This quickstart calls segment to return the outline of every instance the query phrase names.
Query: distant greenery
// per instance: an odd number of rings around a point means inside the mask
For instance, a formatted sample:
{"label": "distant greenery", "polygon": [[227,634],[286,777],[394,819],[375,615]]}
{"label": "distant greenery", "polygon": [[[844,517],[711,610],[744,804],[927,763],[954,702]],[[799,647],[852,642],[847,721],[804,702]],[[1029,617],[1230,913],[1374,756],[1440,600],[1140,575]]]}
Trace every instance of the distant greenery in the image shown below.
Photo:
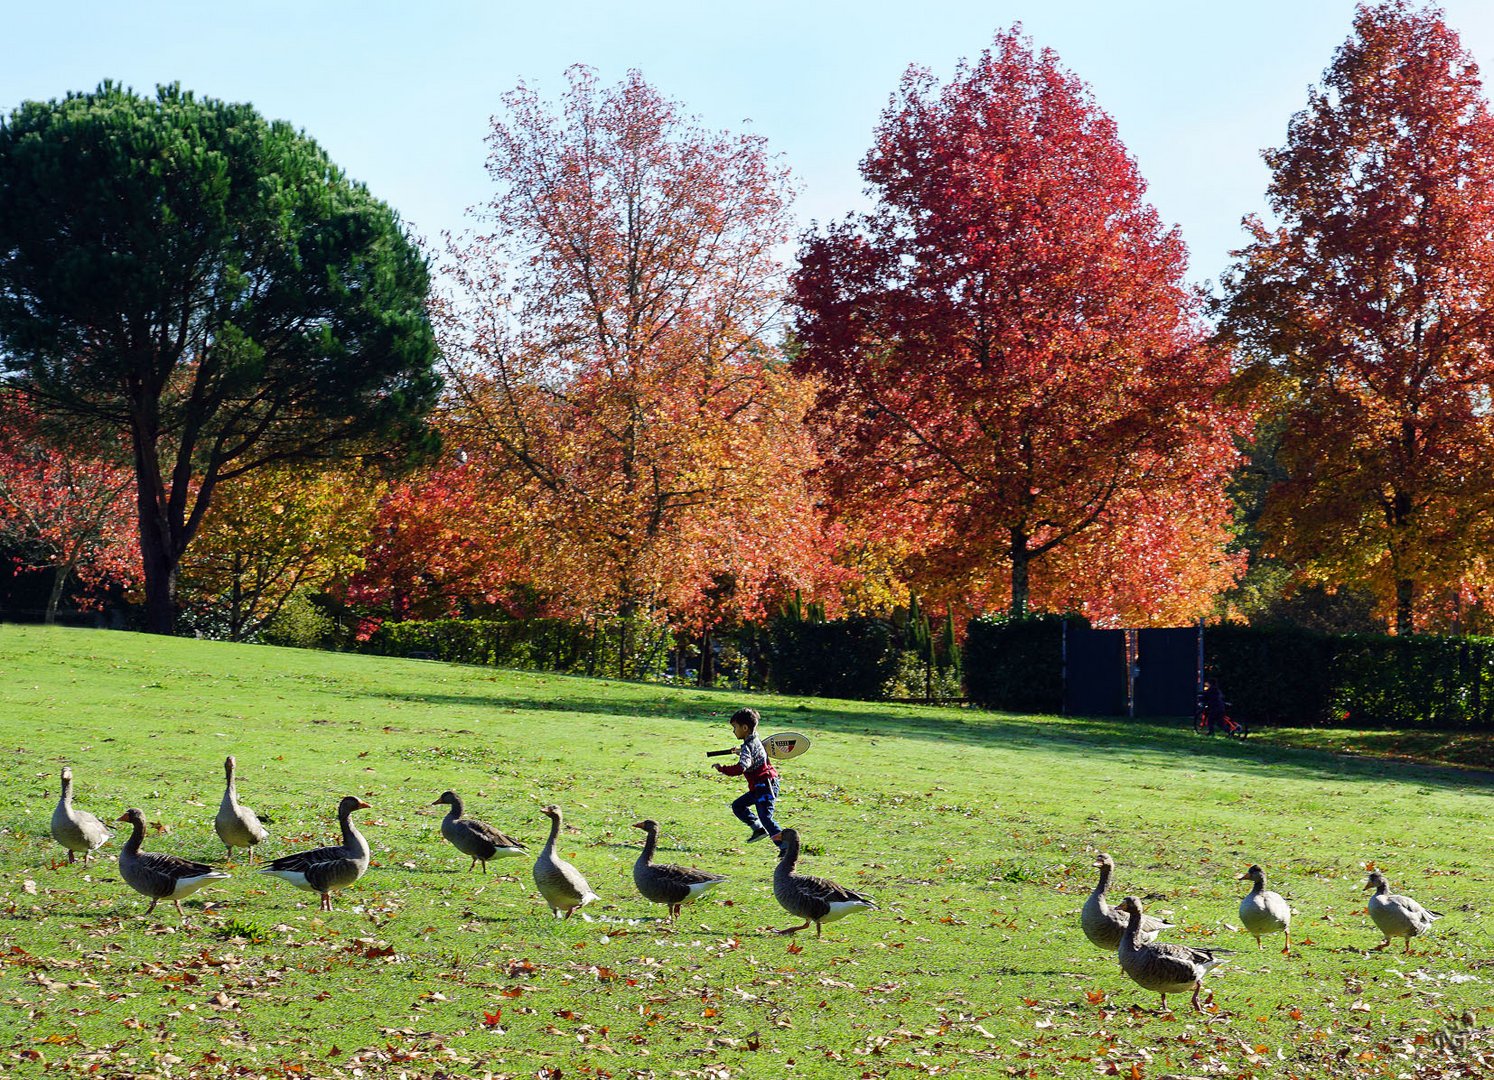
{"label": "distant greenery", "polygon": [[[0,627],[0,1073],[147,1075],[408,1076],[722,1077],[1095,1076],[1438,1076],[1489,1050],[1493,874],[1488,855],[1490,776],[1198,737],[1176,726],[726,693],[394,659],[104,632]],[[73,766],[78,804],[108,819],[137,804],[154,824],[146,848],[222,862],[212,827],[226,753],[238,756],[240,797],[274,822],[260,858],[332,840],[336,798],[355,793],[373,806],[359,815],[376,865],[323,916],[312,897],[236,864],[233,879],[188,901],[188,926],[120,884],[112,858],[68,868],[47,833],[61,765]],[[742,703],[760,708],[769,730],[800,729],[815,740],[808,755],[784,764],[780,819],[804,831],[804,869],[870,892],[880,908],[790,941],[766,930],[791,924],[770,895],[771,849],[751,844],[726,809],[739,784],[710,772],[703,751],[733,745],[725,718]],[[1208,981],[1218,1012],[1166,1016],[1078,933],[1077,918],[1100,849],[1118,859],[1118,894],[1135,893],[1179,924],[1171,938],[1237,950]],[[602,897],[585,920],[553,921],[533,893],[527,859],[496,863],[485,877],[439,838],[434,797],[452,787],[472,814],[540,846],[543,802],[558,801],[568,814],[562,849]],[[630,873],[644,815],[663,823],[662,858],[717,870],[732,879],[670,928],[632,889]],[[1358,885],[1372,859],[1397,887],[1447,915],[1410,957],[1377,951]],[[1298,908],[1291,958],[1237,933],[1238,875],[1254,861]]]}

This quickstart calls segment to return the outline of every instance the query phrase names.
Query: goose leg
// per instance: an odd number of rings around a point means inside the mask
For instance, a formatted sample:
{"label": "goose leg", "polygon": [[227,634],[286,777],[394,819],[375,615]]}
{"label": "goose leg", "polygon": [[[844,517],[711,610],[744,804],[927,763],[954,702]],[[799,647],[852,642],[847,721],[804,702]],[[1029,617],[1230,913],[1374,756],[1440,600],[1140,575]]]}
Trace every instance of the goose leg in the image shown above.
{"label": "goose leg", "polygon": [[1285,946],[1282,951],[1283,955],[1291,955],[1290,931],[1288,930],[1283,933],[1285,933]]}
{"label": "goose leg", "polygon": [[469,872],[476,866],[477,860],[474,856],[469,866]]}
{"label": "goose leg", "polygon": [[1258,951],[1263,949],[1263,941],[1261,937],[1257,936],[1256,938],[1258,947]]}
{"label": "goose leg", "polygon": [[808,928],[810,924],[810,920],[806,919],[804,923],[798,926],[776,930],[775,932],[782,935],[789,935]]}
{"label": "goose leg", "polygon": [[186,915],[182,908],[179,900],[174,900],[173,902],[180,918],[185,922]]}
{"label": "goose leg", "polygon": [[817,920],[815,921],[816,935],[818,940],[822,935],[822,924]]}
{"label": "goose leg", "polygon": [[330,893],[325,891],[321,896],[320,910],[330,912],[332,908]]}
{"label": "goose leg", "polygon": [[1195,983],[1191,1000],[1192,1006],[1195,1011],[1200,1013],[1203,1011],[1199,1002],[1199,997],[1201,992],[1202,984],[1201,979]]}
{"label": "goose leg", "polygon": [[145,913],[147,915],[153,912],[158,902],[158,898],[153,898]]}
{"label": "goose leg", "polygon": [[1384,941],[1380,945],[1375,947],[1374,951],[1379,951],[1389,947],[1390,943],[1389,937],[1386,937]]}
{"label": "goose leg", "polygon": [[[68,849],[68,861],[69,865],[73,865],[75,858],[75,853],[72,849]],[[85,861],[86,863],[86,856]]]}

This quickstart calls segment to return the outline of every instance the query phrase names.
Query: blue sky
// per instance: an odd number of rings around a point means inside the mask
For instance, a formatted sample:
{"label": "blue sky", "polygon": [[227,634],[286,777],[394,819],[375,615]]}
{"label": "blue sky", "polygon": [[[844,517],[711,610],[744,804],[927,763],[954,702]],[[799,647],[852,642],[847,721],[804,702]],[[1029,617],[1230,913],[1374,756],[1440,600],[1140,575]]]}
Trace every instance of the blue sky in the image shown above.
{"label": "blue sky", "polygon": [[[1267,174],[1258,152],[1283,140],[1286,125],[1351,29],[1353,0],[1261,0],[1236,4],[1189,0],[989,0],[985,2],[754,2],[718,8],[698,2],[567,0],[547,3],[282,0],[245,4],[87,0],[65,7],[7,0],[0,4],[0,109],[90,88],[107,77],[147,92],[158,82],[178,81],[201,94],[253,103],[268,116],[288,120],[318,140],[342,167],[395,207],[423,236],[464,227],[463,210],[489,196],[483,136],[501,95],[521,78],[551,97],[561,92],[565,67],[584,61],[610,82],[632,67],[709,128],[750,129],[764,136],[799,179],[799,221],[831,219],[866,205],[857,169],[880,113],[908,64],[924,65],[943,77],[989,44],[995,31],[1019,20],[1038,46],[1052,47],[1115,119],[1164,220],[1180,225],[1191,250],[1193,279],[1217,278],[1240,239],[1241,215],[1262,210]],[[1485,0],[1448,0],[1443,10],[1478,62],[1494,71],[1494,5]]]}

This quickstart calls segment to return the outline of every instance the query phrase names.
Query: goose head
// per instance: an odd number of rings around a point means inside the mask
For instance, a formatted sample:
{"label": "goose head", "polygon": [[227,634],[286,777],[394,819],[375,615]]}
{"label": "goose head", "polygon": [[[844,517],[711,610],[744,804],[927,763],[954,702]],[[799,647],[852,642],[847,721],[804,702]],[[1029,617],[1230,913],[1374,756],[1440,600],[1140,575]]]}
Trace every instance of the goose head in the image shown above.
{"label": "goose head", "polygon": [[116,820],[144,828],[145,822],[143,811],[137,808],[129,808]]}
{"label": "goose head", "polygon": [[1256,864],[1252,864],[1246,871],[1239,876],[1236,880],[1249,880],[1256,884],[1264,886],[1264,873],[1261,867]]}
{"label": "goose head", "polygon": [[1361,887],[1362,890],[1388,888],[1388,882],[1382,873],[1378,870],[1370,870],[1364,882]]}
{"label": "goose head", "polygon": [[369,808],[370,804],[354,796],[349,795],[343,797],[340,801],[338,809],[339,816],[344,816],[350,814],[355,810]]}
{"label": "goose head", "polygon": [[459,800],[458,796],[452,791],[448,790],[442,793],[431,805],[446,805],[451,806],[457,804]]}
{"label": "goose head", "polygon": [[659,824],[655,821],[651,819],[644,819],[644,820],[634,823],[632,827],[641,830],[651,836],[657,836],[659,832]]}

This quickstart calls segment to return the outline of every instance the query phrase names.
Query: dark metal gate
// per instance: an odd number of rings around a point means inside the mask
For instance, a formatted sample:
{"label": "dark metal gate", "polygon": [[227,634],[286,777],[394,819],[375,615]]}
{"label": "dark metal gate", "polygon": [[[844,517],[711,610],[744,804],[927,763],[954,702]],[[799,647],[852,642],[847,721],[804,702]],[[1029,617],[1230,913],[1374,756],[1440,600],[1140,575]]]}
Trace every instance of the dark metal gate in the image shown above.
{"label": "dark metal gate", "polygon": [[1127,689],[1125,631],[1085,629],[1066,621],[1064,631],[1064,711],[1066,715],[1096,716],[1123,715],[1127,713]]}
{"label": "dark metal gate", "polygon": [[1137,659],[1133,679],[1133,716],[1187,716],[1193,713],[1198,685],[1199,630],[1195,628],[1179,629],[1144,629],[1137,631]]}
{"label": "dark metal gate", "polygon": [[1185,716],[1193,713],[1198,688],[1201,630],[1197,628],[1131,630],[1092,630],[1065,623],[1063,696],[1065,715],[1094,716]]}

